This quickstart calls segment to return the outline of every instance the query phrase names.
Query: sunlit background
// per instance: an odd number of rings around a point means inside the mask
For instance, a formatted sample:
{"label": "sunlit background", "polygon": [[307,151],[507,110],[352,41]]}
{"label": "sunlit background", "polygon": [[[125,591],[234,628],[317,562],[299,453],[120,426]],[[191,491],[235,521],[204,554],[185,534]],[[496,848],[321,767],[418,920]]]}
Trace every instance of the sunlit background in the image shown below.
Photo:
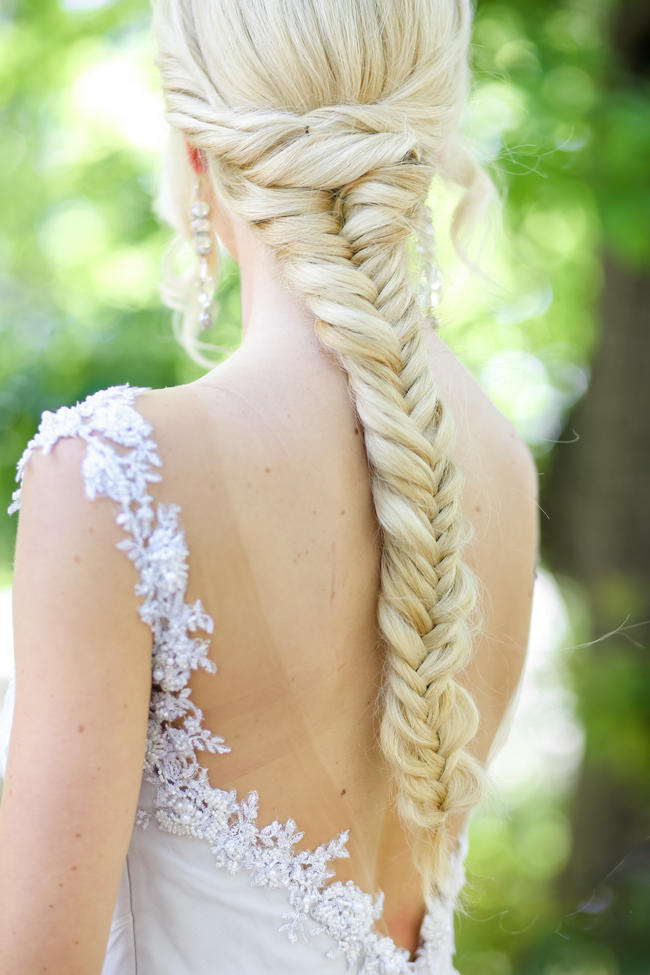
{"label": "sunlit background", "polygon": [[[650,356],[650,108],[649,89],[650,6],[642,0],[522,0],[517,5],[478,1],[475,35],[476,88],[464,123],[506,200],[504,232],[485,261],[488,278],[473,277],[453,256],[446,225],[455,195],[435,201],[435,231],[445,287],[440,313],[441,334],[530,444],[539,464],[542,561],[535,587],[529,654],[511,734],[493,766],[494,792],[472,822],[468,868],[472,898],[457,927],[457,969],[465,975],[650,975],[650,667],[648,656],[650,533],[648,477],[650,402],[646,374]],[[149,4],[140,0],[32,0],[5,2],[0,12],[0,100],[2,143],[0,174],[0,470],[5,512],[14,486],[15,465],[43,410],[77,402],[96,389],[123,382],[156,387],[191,381],[200,371],[178,348],[158,293],[161,254],[170,234],[154,220],[151,207],[165,126],[149,34]],[[15,518],[0,519],[0,694],[13,664],[10,591]],[[240,314],[237,268],[226,256],[214,342],[237,346]]]}

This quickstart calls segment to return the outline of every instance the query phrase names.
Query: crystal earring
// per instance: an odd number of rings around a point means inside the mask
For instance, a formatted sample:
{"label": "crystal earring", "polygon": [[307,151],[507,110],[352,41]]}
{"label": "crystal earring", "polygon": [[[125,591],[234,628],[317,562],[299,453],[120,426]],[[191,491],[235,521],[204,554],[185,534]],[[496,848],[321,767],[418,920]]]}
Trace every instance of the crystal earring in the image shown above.
{"label": "crystal earring", "polygon": [[430,209],[424,204],[417,225],[417,248],[420,260],[420,274],[417,289],[417,300],[424,317],[431,317],[440,303],[442,295],[442,281],[437,263],[435,243]]}
{"label": "crystal earring", "polygon": [[201,330],[209,329],[214,323],[210,308],[213,300],[214,292],[214,282],[210,274],[208,264],[208,256],[213,250],[213,238],[210,221],[208,217],[210,210],[208,202],[202,197],[200,180],[194,184],[192,201],[190,207],[190,222],[193,235],[193,245],[198,258],[197,289],[197,297],[200,308],[199,323]]}

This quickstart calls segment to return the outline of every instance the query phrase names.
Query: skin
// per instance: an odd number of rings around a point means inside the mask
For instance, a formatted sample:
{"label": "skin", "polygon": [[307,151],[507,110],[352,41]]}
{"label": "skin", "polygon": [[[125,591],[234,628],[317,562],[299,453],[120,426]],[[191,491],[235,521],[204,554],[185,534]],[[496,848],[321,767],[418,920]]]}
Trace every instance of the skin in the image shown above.
{"label": "skin", "polygon": [[[217,676],[193,671],[189,686],[210,730],[224,737],[232,753],[200,756],[214,787],[260,792],[259,824],[293,817],[305,834],[297,849],[311,848],[350,827],[349,858],[335,862],[336,880],[352,879],[366,891],[384,890],[386,903],[379,929],[413,952],[424,907],[405,835],[391,807],[387,777],[376,748],[373,706],[381,672],[375,619],[380,549],[363,445],[341,369],[319,346],[306,305],[283,288],[275,262],[250,232],[212,196],[213,227],[240,266],[243,339],[238,351],[195,382],[140,394],[135,405],[152,424],[163,465],[163,481],[149,486],[154,499],[179,503],[191,561],[186,600],[199,599],[216,622],[209,653],[219,666]],[[134,566],[114,544],[124,537],[109,499],[86,500],[80,476],[84,443],[67,437],[46,456],[37,451],[26,468],[15,555],[13,598],[17,684],[14,726],[0,816],[0,968],[5,975],[99,975],[135,813],[145,744],[150,685],[151,632],[137,616]],[[485,634],[477,641],[474,659],[458,679],[472,691],[481,717],[480,730],[469,749],[485,760],[520,679],[528,637],[538,531],[537,474],[528,447],[438,335],[426,333],[434,376],[457,422],[455,456],[467,474],[461,506],[476,528],[464,556],[484,585]],[[450,818],[452,838],[463,821]]]}

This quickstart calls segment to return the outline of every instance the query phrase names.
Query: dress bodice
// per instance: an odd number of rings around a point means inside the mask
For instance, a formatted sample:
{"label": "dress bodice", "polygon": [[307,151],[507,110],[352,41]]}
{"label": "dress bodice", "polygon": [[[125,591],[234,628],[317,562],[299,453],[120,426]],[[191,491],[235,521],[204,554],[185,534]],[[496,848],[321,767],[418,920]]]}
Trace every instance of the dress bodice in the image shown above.
{"label": "dress bodice", "polygon": [[[152,685],[144,762],[138,806],[114,912],[102,975],[181,975],[289,973],[385,975],[453,975],[454,907],[464,882],[465,832],[461,836],[452,863],[452,881],[447,898],[428,898],[415,960],[409,961],[408,952],[375,929],[382,912],[383,895],[363,892],[354,882],[334,881],[333,860],[347,856],[348,830],[312,850],[295,851],[302,834],[292,820],[261,825],[257,822],[258,795],[254,790],[245,796],[212,786],[197,759],[197,751],[230,752],[229,744],[204,726],[202,711],[193,703],[188,682],[191,670],[217,671],[208,654],[209,640],[193,635],[198,631],[211,634],[215,625],[199,599],[187,603],[188,553],[179,504],[154,502],[147,484],[162,480],[160,459],[151,424],[136,409],[137,395],[150,389],[126,384],[99,390],[74,406],[43,412],[37,432],[18,461],[16,478],[19,482],[33,450],[49,452],[60,437],[76,436],[87,443],[81,467],[86,497],[106,496],[115,502],[116,521],[127,534],[118,544],[137,569],[138,613],[152,631]],[[0,716],[0,758],[6,758],[13,703],[13,678]],[[20,509],[20,486],[7,510],[10,514]]]}

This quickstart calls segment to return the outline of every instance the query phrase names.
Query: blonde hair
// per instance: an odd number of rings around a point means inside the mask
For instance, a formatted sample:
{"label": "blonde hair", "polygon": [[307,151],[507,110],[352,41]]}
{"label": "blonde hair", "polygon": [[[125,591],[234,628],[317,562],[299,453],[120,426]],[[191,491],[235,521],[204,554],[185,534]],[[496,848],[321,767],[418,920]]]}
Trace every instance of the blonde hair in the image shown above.
{"label": "blonde hair", "polygon": [[[381,583],[377,615],[386,658],[380,698],[380,746],[395,779],[397,809],[412,838],[412,853],[426,893],[445,894],[450,870],[446,817],[470,811],[485,794],[484,766],[465,749],[478,727],[478,712],[470,694],[454,678],[470,659],[480,583],[460,555],[467,536],[459,505],[464,477],[451,458],[456,426],[436,389],[421,331],[428,326],[417,301],[410,249],[415,238],[421,249],[425,277],[431,265],[431,215],[426,199],[434,176],[458,183],[465,191],[454,213],[450,234],[461,255],[460,232],[492,195],[493,185],[471,154],[459,130],[470,82],[468,55],[472,15],[468,0],[173,0],[152,0],[157,54],[170,130],[166,199],[158,199],[158,209],[189,241],[188,210],[193,177],[183,146],[183,136],[203,153],[217,195],[275,255],[288,286],[305,299],[313,313],[318,338],[344,368],[353,404],[363,430],[373,498],[382,534]],[[170,277],[162,297],[183,316],[177,336],[195,361],[212,366],[199,352],[197,308]]]}

